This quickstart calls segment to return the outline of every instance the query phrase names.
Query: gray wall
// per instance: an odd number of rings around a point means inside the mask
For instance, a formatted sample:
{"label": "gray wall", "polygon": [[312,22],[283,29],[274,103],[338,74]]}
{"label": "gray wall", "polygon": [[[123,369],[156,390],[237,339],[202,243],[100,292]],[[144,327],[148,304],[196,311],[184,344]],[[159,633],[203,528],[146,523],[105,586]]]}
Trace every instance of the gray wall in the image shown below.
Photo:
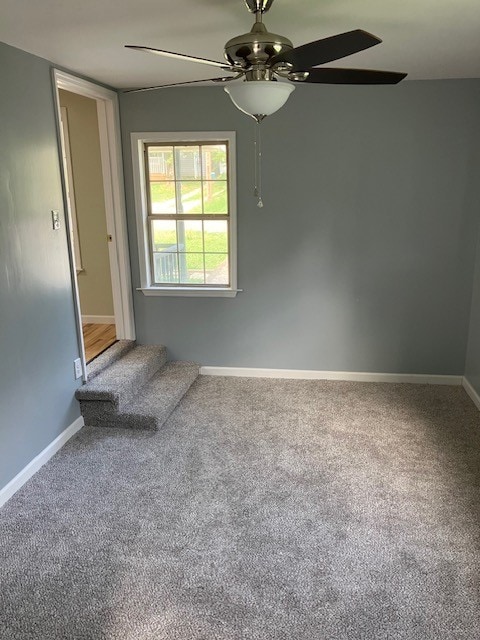
{"label": "gray wall", "polygon": [[[0,43],[0,340],[0,488],[8,482],[48,444],[79,416],[78,404],[74,399],[73,359],[78,355],[65,230],[50,69],[48,62]],[[54,233],[51,224],[50,209],[62,211],[62,229]]]}
{"label": "gray wall", "polygon": [[480,235],[479,233],[477,248],[474,278],[472,300],[469,337],[468,342],[465,375],[467,379],[480,396]]}
{"label": "gray wall", "polygon": [[237,130],[238,179],[239,287],[245,290],[234,299],[148,298],[135,292],[136,329],[140,342],[167,344],[172,358],[192,359],[207,365],[445,374],[464,374],[480,188],[478,183],[480,138],[478,123],[480,80],[408,82],[396,87],[351,87],[299,86],[283,109],[263,123],[264,210],[257,210],[252,194],[253,170],[253,122],[235,109],[221,88],[183,88],[121,96],[127,201],[134,287],[139,285],[129,133],[133,131]]}

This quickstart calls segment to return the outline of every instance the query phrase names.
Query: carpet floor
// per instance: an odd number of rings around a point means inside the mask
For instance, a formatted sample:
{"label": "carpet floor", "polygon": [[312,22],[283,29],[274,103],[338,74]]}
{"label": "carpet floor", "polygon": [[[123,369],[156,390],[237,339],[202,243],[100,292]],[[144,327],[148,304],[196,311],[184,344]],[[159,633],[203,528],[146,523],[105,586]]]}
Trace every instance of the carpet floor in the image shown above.
{"label": "carpet floor", "polygon": [[85,428],[0,510],[0,635],[1,639],[168,640],[475,640],[480,634],[480,414],[460,387],[199,377],[160,432]]}

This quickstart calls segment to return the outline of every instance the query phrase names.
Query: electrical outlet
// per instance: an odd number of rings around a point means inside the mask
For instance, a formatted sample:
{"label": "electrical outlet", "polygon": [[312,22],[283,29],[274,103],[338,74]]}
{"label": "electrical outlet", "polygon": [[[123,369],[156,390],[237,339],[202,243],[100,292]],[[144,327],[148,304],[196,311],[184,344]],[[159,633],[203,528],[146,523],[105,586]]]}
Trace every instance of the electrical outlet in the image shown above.
{"label": "electrical outlet", "polygon": [[74,369],[75,379],[81,378],[83,374],[82,367],[81,359],[79,358],[78,358],[74,360]]}
{"label": "electrical outlet", "polygon": [[53,230],[59,230],[60,228],[60,215],[58,210],[51,210],[52,218],[52,224]]}

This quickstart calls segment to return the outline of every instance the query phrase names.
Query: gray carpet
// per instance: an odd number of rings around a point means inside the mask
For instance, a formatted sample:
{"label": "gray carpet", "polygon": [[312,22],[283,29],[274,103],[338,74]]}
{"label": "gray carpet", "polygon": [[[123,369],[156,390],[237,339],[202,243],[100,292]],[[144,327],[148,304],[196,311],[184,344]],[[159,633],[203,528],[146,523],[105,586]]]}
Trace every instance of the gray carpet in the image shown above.
{"label": "gray carpet", "polygon": [[123,357],[136,346],[136,342],[132,340],[117,340],[115,343],[102,352],[87,364],[88,380],[91,381],[93,379],[119,359]]}
{"label": "gray carpet", "polygon": [[162,429],[156,432],[85,428],[0,511],[0,635],[1,639],[170,640],[307,640],[473,640],[480,637],[480,415],[461,388],[308,381],[289,381],[199,377]]}
{"label": "gray carpet", "polygon": [[112,347],[106,350],[93,371],[89,368],[89,379],[87,383],[76,390],[75,397],[80,403],[80,409],[86,425],[98,427],[144,429],[156,429],[161,428],[179,402],[199,375],[199,365],[191,362],[167,362],[167,348],[161,345],[137,345],[132,341],[121,341]]}

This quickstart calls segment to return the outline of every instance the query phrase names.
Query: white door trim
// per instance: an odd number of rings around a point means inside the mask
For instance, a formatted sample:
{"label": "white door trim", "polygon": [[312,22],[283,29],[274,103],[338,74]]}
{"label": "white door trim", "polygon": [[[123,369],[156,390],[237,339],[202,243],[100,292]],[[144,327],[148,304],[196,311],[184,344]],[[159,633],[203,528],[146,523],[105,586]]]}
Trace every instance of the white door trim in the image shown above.
{"label": "white door trim", "polygon": [[[53,69],[54,96],[57,114],[57,126],[60,127],[60,110],[58,89],[62,89],[88,97],[96,100],[99,129],[106,215],[107,233],[113,237],[109,245],[109,255],[116,329],[118,338],[134,340],[135,334],[132,293],[124,192],[124,184],[118,99],[116,92],[96,84],[57,69]],[[81,335],[81,316],[75,270],[73,266],[72,277],[78,326]],[[87,379],[84,353],[83,336],[79,335],[79,345],[85,381]],[[70,213],[68,223],[71,228]],[[64,186],[66,180],[62,174]]]}
{"label": "white door trim", "polygon": [[66,173],[66,185],[68,193],[68,202],[70,209],[71,221],[73,233],[72,240],[74,246],[75,264],[77,273],[82,270],[81,254],[79,240],[78,223],[76,213],[75,189],[74,185],[69,130],[68,119],[68,115],[66,107],[60,106],[62,130],[63,158],[65,165],[64,169]]}

